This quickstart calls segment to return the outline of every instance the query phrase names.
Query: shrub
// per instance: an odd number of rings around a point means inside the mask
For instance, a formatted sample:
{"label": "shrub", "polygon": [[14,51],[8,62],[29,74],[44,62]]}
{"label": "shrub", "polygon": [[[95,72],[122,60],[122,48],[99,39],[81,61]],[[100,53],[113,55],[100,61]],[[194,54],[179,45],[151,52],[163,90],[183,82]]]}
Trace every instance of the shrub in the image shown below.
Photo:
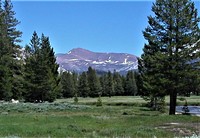
{"label": "shrub", "polygon": [[8,103],[4,103],[0,104],[0,111],[1,113],[6,111],[7,112],[37,112],[55,111],[71,110],[84,109],[89,108],[88,106],[84,105],[75,105],[68,103],[50,103],[47,102],[43,103],[20,103],[16,104]]}
{"label": "shrub", "polygon": [[187,100],[183,97],[179,97],[181,98],[178,98],[178,100],[183,101]]}
{"label": "shrub", "polygon": [[102,106],[102,103],[101,96],[99,96],[96,103],[96,106]]}
{"label": "shrub", "polygon": [[75,94],[74,101],[75,105],[76,104],[78,103],[78,99],[77,94]]}

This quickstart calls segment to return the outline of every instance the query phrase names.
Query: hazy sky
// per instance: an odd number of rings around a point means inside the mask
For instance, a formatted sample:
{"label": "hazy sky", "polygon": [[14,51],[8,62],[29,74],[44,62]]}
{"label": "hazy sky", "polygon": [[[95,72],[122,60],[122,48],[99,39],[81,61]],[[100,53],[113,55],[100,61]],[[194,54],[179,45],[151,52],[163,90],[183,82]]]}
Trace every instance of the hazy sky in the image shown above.
{"label": "hazy sky", "polygon": [[[23,46],[30,43],[30,40],[34,31],[36,31],[40,37],[42,33],[43,33],[50,38],[51,45],[54,49],[56,53],[66,53],[70,50],[78,47],[87,49],[96,52],[107,52],[128,53],[133,54],[137,56],[141,55],[142,51],[145,41],[143,37],[142,32],[147,26],[147,16],[152,15],[151,8],[153,1],[149,0],[143,1],[138,1],[128,0],[124,1],[114,0],[107,1],[99,0],[98,1],[90,0],[85,1],[83,0],[76,1],[63,0],[55,1],[45,0],[41,1],[37,0],[33,1],[28,1],[16,0],[12,1],[14,8],[15,13],[16,11],[16,17],[21,23],[17,28],[23,32],[22,38],[23,42],[20,44]],[[200,9],[200,1],[195,6]]]}

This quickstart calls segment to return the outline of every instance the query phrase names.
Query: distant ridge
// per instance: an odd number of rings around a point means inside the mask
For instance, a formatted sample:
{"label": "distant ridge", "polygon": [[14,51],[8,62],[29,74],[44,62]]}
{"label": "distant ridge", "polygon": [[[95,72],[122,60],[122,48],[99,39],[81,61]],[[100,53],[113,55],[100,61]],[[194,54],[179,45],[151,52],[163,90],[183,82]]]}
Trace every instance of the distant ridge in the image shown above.
{"label": "distant ridge", "polygon": [[122,73],[126,72],[130,70],[136,70],[138,67],[137,57],[133,55],[125,53],[106,53],[94,52],[81,48],[77,48],[70,50],[68,53],[64,54],[60,53],[56,55],[57,57],[57,62],[59,65],[61,70],[65,70],[79,72],[87,71],[88,67],[90,66],[95,69],[99,71],[105,71],[105,72],[109,71],[113,72],[115,70],[118,72]]}

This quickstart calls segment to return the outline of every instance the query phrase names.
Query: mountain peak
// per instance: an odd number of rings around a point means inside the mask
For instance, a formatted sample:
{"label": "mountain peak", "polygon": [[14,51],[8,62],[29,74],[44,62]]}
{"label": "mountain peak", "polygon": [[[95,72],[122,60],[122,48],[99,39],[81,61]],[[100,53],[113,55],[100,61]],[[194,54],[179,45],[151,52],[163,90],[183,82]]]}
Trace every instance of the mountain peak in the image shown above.
{"label": "mountain peak", "polygon": [[94,52],[81,48],[75,48],[71,50],[66,54],[61,54],[57,55],[57,63],[65,70],[80,72],[87,71],[88,67],[90,66],[95,69],[101,71],[109,71],[113,72],[115,70],[118,72],[128,72],[126,71],[137,69],[137,57],[133,55],[124,53],[104,53]]}
{"label": "mountain peak", "polygon": [[71,50],[67,53],[70,54],[83,53],[91,53],[91,51],[81,48],[75,48]]}

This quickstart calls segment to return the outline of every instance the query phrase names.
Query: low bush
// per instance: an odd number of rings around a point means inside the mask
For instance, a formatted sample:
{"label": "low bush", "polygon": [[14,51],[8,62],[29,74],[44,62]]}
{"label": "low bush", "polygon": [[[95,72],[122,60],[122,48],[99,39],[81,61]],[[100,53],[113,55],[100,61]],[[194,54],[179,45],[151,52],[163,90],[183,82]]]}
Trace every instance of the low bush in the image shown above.
{"label": "low bush", "polygon": [[89,108],[89,106],[83,105],[76,105],[68,103],[50,103],[46,102],[44,103],[19,103],[15,104],[11,103],[1,103],[0,106],[0,111],[1,113],[6,112],[30,112],[30,111],[34,112],[38,112],[55,111],[60,111],[72,109],[72,110],[75,109],[84,109]]}
{"label": "low bush", "polygon": [[97,100],[96,106],[102,106],[102,101],[100,95]]}

